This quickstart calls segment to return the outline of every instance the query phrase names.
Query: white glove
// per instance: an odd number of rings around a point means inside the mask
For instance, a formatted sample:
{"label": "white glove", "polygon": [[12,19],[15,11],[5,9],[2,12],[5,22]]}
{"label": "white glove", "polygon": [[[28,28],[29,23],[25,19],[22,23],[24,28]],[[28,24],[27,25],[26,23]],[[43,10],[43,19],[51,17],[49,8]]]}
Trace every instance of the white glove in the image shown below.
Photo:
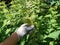
{"label": "white glove", "polygon": [[18,37],[18,38],[22,37],[26,34],[33,30],[34,30],[34,25],[29,26],[27,23],[26,24],[22,24],[18,29],[19,30],[14,31],[17,33]]}

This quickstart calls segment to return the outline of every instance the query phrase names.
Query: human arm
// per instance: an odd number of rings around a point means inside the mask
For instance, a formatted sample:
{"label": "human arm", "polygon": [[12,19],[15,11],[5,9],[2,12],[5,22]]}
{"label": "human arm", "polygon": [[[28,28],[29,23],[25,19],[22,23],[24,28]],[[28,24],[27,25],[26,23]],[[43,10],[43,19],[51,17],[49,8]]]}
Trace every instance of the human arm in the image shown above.
{"label": "human arm", "polygon": [[30,32],[30,31],[34,29],[34,25],[29,26],[28,24],[24,24],[22,25],[13,33],[11,33],[13,34],[4,41],[0,44],[1,45],[16,45],[17,43],[20,39],[21,38],[26,34]]}
{"label": "human arm", "polygon": [[18,36],[16,32],[15,32],[13,33],[12,34],[12,35],[2,42],[0,45],[16,45],[18,41]]}

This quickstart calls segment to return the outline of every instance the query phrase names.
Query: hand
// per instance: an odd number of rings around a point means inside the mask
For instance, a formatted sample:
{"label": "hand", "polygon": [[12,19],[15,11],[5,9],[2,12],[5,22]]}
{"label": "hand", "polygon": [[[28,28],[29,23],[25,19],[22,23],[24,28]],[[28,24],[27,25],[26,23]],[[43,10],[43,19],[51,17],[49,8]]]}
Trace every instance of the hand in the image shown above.
{"label": "hand", "polygon": [[27,24],[22,24],[18,29],[18,30],[14,31],[19,35],[17,36],[22,37],[26,34],[33,30],[34,30],[34,25],[29,26],[29,24],[25,23]]}

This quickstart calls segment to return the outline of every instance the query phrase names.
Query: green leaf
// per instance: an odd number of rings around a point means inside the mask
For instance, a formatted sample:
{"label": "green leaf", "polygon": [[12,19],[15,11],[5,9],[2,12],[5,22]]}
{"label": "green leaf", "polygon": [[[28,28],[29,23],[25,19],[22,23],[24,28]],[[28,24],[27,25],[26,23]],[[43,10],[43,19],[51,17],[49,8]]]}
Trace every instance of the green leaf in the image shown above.
{"label": "green leaf", "polygon": [[24,45],[25,44],[25,40],[23,40],[20,45]]}
{"label": "green leaf", "polygon": [[7,24],[7,20],[4,20],[3,27]]}
{"label": "green leaf", "polygon": [[12,29],[7,29],[5,34],[8,34],[11,30]]}
{"label": "green leaf", "polygon": [[52,41],[48,43],[50,44],[48,45],[54,45],[54,42]]}
{"label": "green leaf", "polygon": [[51,33],[47,36],[47,37],[55,39],[57,39],[60,33],[60,31],[56,31]]}

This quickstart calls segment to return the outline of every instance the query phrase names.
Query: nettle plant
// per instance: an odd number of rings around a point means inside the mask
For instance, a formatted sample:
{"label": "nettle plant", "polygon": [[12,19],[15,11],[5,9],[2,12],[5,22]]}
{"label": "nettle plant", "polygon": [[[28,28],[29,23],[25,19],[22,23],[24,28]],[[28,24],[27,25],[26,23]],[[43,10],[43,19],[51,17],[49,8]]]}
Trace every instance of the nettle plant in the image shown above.
{"label": "nettle plant", "polygon": [[30,25],[34,24],[35,26],[35,30],[26,36],[18,42],[18,45],[41,45],[39,44],[44,45],[59,45],[60,43],[60,1],[59,0],[55,1],[57,0],[53,1],[53,0],[47,2],[49,3],[46,2],[47,0],[46,1],[38,0],[15,0],[11,2],[11,7],[10,5],[8,9],[4,2],[0,2],[0,42],[2,42],[4,40],[14,32],[20,25],[24,23],[28,23]]}

